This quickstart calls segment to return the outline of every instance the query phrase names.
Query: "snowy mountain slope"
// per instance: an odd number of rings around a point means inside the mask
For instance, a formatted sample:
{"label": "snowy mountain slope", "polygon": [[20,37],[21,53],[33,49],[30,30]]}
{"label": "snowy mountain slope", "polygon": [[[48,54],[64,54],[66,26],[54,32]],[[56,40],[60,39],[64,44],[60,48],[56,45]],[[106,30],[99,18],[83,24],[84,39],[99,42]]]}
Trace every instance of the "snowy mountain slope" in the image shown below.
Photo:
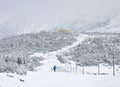
{"label": "snowy mountain slope", "polygon": [[1,38],[17,35],[29,33],[36,33],[42,30],[46,30],[51,32],[51,31],[55,32],[53,31],[58,31],[60,29],[66,29],[70,31],[71,32],[76,32],[74,33],[79,32],[79,33],[82,32],[95,32],[104,33],[102,32],[111,33],[120,33],[120,18],[119,16],[115,16],[116,17],[97,18],[99,19],[95,18],[93,20],[83,19],[78,18],[73,20],[69,20],[61,22],[62,21],[58,21],[55,23],[49,24],[45,24],[39,21],[40,20],[25,18],[27,19],[21,18],[11,18],[5,19],[5,20],[0,22],[0,38]]}
{"label": "snowy mountain slope", "polygon": [[[35,57],[31,59],[29,56],[30,55],[36,52],[40,52],[42,55],[43,58],[47,57],[43,54],[42,53],[45,53],[54,52],[54,55],[54,56],[58,56],[60,55],[64,58],[69,61],[71,58],[75,61],[79,62],[79,65],[91,66],[92,65],[97,65],[98,61],[98,58],[100,58],[102,63],[106,63],[110,65],[112,64],[112,57],[111,45],[113,41],[115,43],[112,45],[116,45],[117,46],[113,49],[117,52],[116,55],[116,64],[118,65],[120,64],[119,53],[120,49],[119,51],[120,38],[119,40],[120,35],[118,34],[112,34],[110,33],[106,34],[97,33],[93,34],[93,33],[86,34],[82,34],[76,35],[72,33],[68,33],[52,32],[46,32],[42,31],[42,32],[34,34],[28,34],[17,36],[12,37],[3,39],[0,40],[0,62],[0,72],[5,72],[7,71],[12,72],[16,72],[17,69],[19,69],[19,68],[15,68],[19,65],[18,60],[22,66],[23,65],[24,69],[27,64],[28,68],[30,66],[31,68],[26,69],[25,72],[27,72],[27,70],[31,70],[33,69],[32,65],[33,66],[31,61],[35,62],[35,66],[40,64],[37,64],[39,60],[38,61],[38,57]],[[98,53],[96,52],[100,52],[100,54]],[[13,64],[14,66],[14,67],[12,66]],[[57,51],[55,52],[53,51]],[[33,59],[35,58],[35,60]]]}
{"label": "snowy mountain slope", "polygon": [[[38,57],[36,56],[41,57],[47,58],[45,62],[43,63],[45,64],[50,67],[50,66],[56,64],[54,65],[58,64],[56,65],[60,64],[60,63],[57,58],[56,55],[60,55],[62,53],[66,52],[70,49],[76,46],[81,43],[86,39],[89,37],[89,36],[81,34],[82,35],[80,35],[77,37],[75,37],[77,41],[72,43],[72,45],[68,46],[66,46],[56,51],[45,53],[47,54],[39,53],[35,53],[30,56],[34,56]],[[49,62],[51,65],[48,65]],[[53,61],[50,61],[51,60]]]}
{"label": "snowy mountain slope", "polygon": [[64,48],[58,50],[58,51],[55,53],[59,55],[65,52],[69,51],[69,49],[74,47],[83,42],[86,38],[91,37],[84,34],[80,34],[79,36],[74,37],[76,40],[76,42],[73,42],[72,45],[64,47]]}
{"label": "snowy mountain slope", "polygon": [[114,32],[119,33],[120,31],[120,17],[119,16],[113,17],[106,20],[104,20],[98,23],[92,25],[94,26],[90,27],[92,29],[87,31],[88,32],[107,32],[105,33],[110,32],[108,33],[112,32],[110,33],[116,33]]}
{"label": "snowy mountain slope", "polygon": [[88,25],[83,27],[85,30],[85,32],[94,32],[107,33],[120,33],[120,16],[116,16],[114,17],[109,18],[109,16],[107,19],[103,19],[101,20],[95,21],[92,23],[88,24]]}
{"label": "snowy mountain slope", "polygon": [[55,29],[59,29],[64,28],[62,29],[67,29],[73,32],[80,32],[78,33],[85,32],[92,32],[97,33],[95,32],[102,33],[120,33],[120,28],[119,30],[120,26],[120,16],[116,16],[114,17],[107,17],[103,18],[105,17],[101,18],[93,18],[92,20],[84,19],[79,19],[79,18],[75,20],[74,18],[74,20],[70,20],[65,22],[66,21],[62,22],[64,23],[58,24],[59,25],[55,27]]}
{"label": "snowy mountain slope", "polygon": [[[80,0],[75,0],[77,1],[71,0],[54,0],[50,1],[36,0],[22,0],[18,1],[14,0],[0,0],[0,38],[2,38],[16,35],[20,34],[33,33],[37,33],[42,30],[47,30],[51,31],[52,30],[54,31],[60,28],[66,28],[71,30],[69,31],[74,31],[85,32],[87,31],[92,32],[96,32],[100,31],[105,32],[113,32],[113,31],[113,29],[116,29],[114,32],[116,32],[120,29],[112,28],[114,27],[111,25],[110,25],[108,30],[106,27],[109,24],[107,24],[103,27],[100,26],[105,24],[103,23],[108,20],[112,21],[116,20],[117,19],[119,20],[119,6],[120,1],[118,0],[109,0],[111,1],[105,0],[91,0],[93,1],[85,0],[86,1]],[[112,19],[109,17],[116,15],[117,13],[116,19]],[[119,22],[117,21],[115,25],[114,26],[119,26]],[[104,18],[105,17],[107,18],[101,21],[100,18]],[[115,24],[113,22],[110,24]]]}
{"label": "snowy mountain slope", "polygon": [[24,34],[20,35],[7,38],[1,39],[0,46],[1,47],[0,52],[6,52],[6,51],[8,52],[13,50],[13,52],[16,48],[16,50],[20,48],[23,49],[21,48],[31,51],[36,51],[34,50],[44,52],[47,51],[45,52],[49,51],[48,52],[50,51],[54,51],[63,47],[67,45],[71,45],[75,40],[76,42],[76,38],[74,38],[74,34],[70,33],[53,32],[47,32],[41,31],[41,32],[33,34]]}
{"label": "snowy mountain slope", "polygon": [[64,52],[62,57],[64,58],[64,57],[69,59],[73,59],[72,60],[77,62],[79,64],[77,65],[84,66],[90,66],[97,65],[98,63],[98,61],[99,59],[100,63],[104,63],[109,65],[113,65],[113,58],[115,58],[115,64],[119,65],[120,64],[120,60],[119,56],[120,56],[119,54],[120,50],[119,48],[120,44],[120,36],[119,36],[120,34],[97,34],[94,33],[90,34],[91,37],[86,38],[83,42],[74,47],[70,49],[68,50],[70,51]]}
{"label": "snowy mountain slope", "polygon": [[[0,86],[3,87],[35,87],[67,87],[81,87],[79,86],[86,87],[104,87],[111,87],[116,86],[114,87],[119,87],[120,83],[119,82],[120,79],[119,76],[116,76],[114,77],[110,75],[111,76],[101,76],[85,75],[81,75],[81,72],[76,74],[74,73],[69,73],[67,69],[68,68],[65,68],[64,64],[61,64],[57,59],[56,54],[58,53],[59,55],[59,51],[54,51],[56,52],[50,52],[45,54],[37,53],[36,53],[30,56],[35,56],[39,57],[41,56],[45,58],[44,62],[43,60],[44,65],[39,67],[38,67],[36,72],[27,72],[29,73],[25,76],[21,76],[14,74],[1,73],[0,76]],[[69,48],[73,47],[85,40],[85,37],[83,36],[81,41],[79,41],[79,37],[77,42],[73,43],[73,45],[69,46]],[[57,65],[57,72],[54,72],[50,69],[54,66],[52,65]],[[68,47],[64,47],[67,49],[63,51],[67,51],[68,49]],[[92,71],[95,72],[93,67],[90,68],[94,70]],[[14,76],[12,77],[8,77],[9,75]],[[22,79],[23,81],[23,82],[19,80]],[[112,80],[112,84],[111,82]],[[96,69],[97,71],[97,68]],[[60,70],[61,69],[63,70]],[[5,79],[2,79],[3,78]]]}
{"label": "snowy mountain slope", "polygon": [[[60,49],[61,49],[66,46],[70,46],[72,43],[76,41],[76,38],[74,38],[74,34],[70,33],[51,32],[47,32],[41,31],[40,33],[32,34],[25,34],[11,37],[2,39],[0,41],[0,72],[17,72],[19,74],[26,74],[28,70],[34,70],[34,67],[41,65],[41,62],[39,65],[39,61],[41,61],[41,59],[37,57],[32,57],[32,59],[29,55],[36,52],[40,52],[43,53],[56,51]],[[23,69],[24,68],[26,69]]]}
{"label": "snowy mountain slope", "polygon": [[[43,30],[47,28],[47,27],[43,25],[43,27],[41,22],[40,24],[37,20],[37,22],[33,20],[34,21],[32,21],[25,19],[24,20],[20,19],[12,18],[14,19],[10,18],[12,19],[8,19],[3,22],[0,23],[0,38],[4,38],[12,36],[14,36],[22,34],[33,33],[37,33],[41,30]],[[49,28],[49,25],[48,26]]]}

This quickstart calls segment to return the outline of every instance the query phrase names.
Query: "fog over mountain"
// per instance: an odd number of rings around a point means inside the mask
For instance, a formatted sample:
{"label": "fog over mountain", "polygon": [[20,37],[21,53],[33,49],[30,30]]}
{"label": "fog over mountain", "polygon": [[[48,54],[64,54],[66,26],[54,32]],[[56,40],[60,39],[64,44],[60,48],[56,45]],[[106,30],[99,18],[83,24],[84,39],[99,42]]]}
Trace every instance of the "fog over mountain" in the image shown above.
{"label": "fog over mountain", "polygon": [[16,35],[26,33],[33,33],[38,32],[41,30],[48,30],[53,31],[54,29],[65,28],[69,29],[73,31],[86,32],[112,32],[120,32],[119,29],[120,22],[119,21],[120,18],[119,17],[120,5],[119,7],[120,0],[0,0],[0,38],[8,37],[14,35]]}

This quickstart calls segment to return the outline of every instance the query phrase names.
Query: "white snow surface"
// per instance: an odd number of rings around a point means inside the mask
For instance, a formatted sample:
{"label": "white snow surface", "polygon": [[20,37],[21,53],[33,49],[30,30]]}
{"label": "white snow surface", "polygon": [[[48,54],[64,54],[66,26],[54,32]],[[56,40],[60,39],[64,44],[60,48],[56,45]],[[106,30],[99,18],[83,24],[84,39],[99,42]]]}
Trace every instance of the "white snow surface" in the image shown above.
{"label": "white snow surface", "polygon": [[[46,59],[43,62],[44,65],[39,67],[37,67],[35,72],[30,72],[30,70],[26,76],[22,76],[15,74],[5,73],[1,73],[0,76],[0,87],[120,87],[120,76],[104,75],[87,75],[89,74],[82,75],[81,73],[77,73],[69,72],[69,71],[66,67],[65,69],[65,65],[60,63],[57,59],[56,54],[59,54],[61,50],[63,51],[62,52],[66,51],[72,47],[76,46],[77,45],[86,39],[87,38],[86,34],[85,36],[80,35],[82,36],[78,37],[77,38],[78,41],[77,41],[70,46],[66,47],[58,51],[54,52],[46,53],[47,54],[36,53],[30,56],[42,56]],[[55,72],[52,71],[52,68],[55,64],[57,67],[57,71]],[[92,67],[90,68],[94,70],[95,67]],[[24,82],[20,81],[20,79],[24,80]],[[9,77],[12,76],[14,77]]]}

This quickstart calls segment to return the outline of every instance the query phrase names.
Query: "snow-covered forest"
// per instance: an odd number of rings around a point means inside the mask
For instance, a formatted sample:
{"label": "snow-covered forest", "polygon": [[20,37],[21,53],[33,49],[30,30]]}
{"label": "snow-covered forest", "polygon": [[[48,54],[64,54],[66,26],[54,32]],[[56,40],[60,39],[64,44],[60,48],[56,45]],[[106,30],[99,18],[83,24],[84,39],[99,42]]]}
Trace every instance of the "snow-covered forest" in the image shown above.
{"label": "snow-covered forest", "polygon": [[2,39],[0,41],[0,72],[17,72],[19,74],[26,74],[26,73],[28,70],[33,71],[35,66],[41,65],[40,61],[41,61],[45,58],[39,57],[41,58],[36,57],[33,58],[29,56],[33,54],[33,53],[38,52],[43,53],[57,51],[59,49],[63,48],[63,47],[71,45],[72,43],[76,41],[73,34],[71,33],[52,32],[48,32],[42,31],[41,32],[34,34],[25,34]]}
{"label": "snow-covered forest", "polygon": [[[3,82],[0,86],[5,87],[9,87],[7,86],[6,82],[10,85],[8,86],[18,87],[16,86],[26,87],[30,86],[32,87],[37,86],[35,87],[43,86],[47,87],[51,86],[66,87],[72,87],[74,86],[78,87],[81,85],[85,87],[89,87],[87,86],[89,85],[84,83],[90,83],[89,86],[100,85],[97,87],[101,87],[104,85],[108,84],[112,87],[115,83],[117,87],[119,87],[119,80],[118,76],[120,73],[120,65],[119,52],[120,38],[119,40],[120,34],[118,33],[93,33],[85,33],[81,34],[60,32],[43,32],[42,30],[42,32],[34,34],[27,34],[1,39],[0,46],[2,50],[1,49],[0,56],[0,76],[6,79],[0,79],[0,82]],[[115,67],[116,65],[115,71],[116,75],[113,79],[111,76],[113,72],[113,68],[111,68],[113,61],[113,57],[115,60]],[[52,69],[53,65],[57,65],[57,69],[55,73]],[[97,69],[98,64],[98,60],[101,67],[100,71],[98,73],[98,67]],[[113,83],[113,85],[106,81],[111,81],[112,79]],[[106,84],[100,84],[104,82],[105,80]],[[84,67],[84,73],[82,67]],[[94,77],[90,75],[94,75],[96,77]],[[98,83],[93,83],[95,81]],[[44,84],[47,82],[49,84]],[[99,80],[101,77],[101,81]],[[56,82],[56,84],[53,83]],[[57,85],[60,84],[59,86]],[[64,85],[66,84],[67,86]]]}
{"label": "snow-covered forest", "polygon": [[98,33],[94,34],[96,33],[92,34],[94,33],[89,34],[91,33],[87,34],[90,36],[88,38],[78,45],[72,48],[67,52],[65,52],[62,54],[63,58],[65,57],[66,59],[70,59],[71,61],[71,59],[77,62],[79,64],[77,65],[84,66],[90,66],[97,65],[99,60],[100,63],[106,63],[104,64],[112,65],[113,63],[113,58],[115,58],[115,62],[118,66],[120,63],[120,53],[119,55],[120,51],[119,47],[120,45],[120,34],[113,33],[109,34],[111,33],[107,34],[107,33],[100,34]]}
{"label": "snow-covered forest", "polygon": [[[75,38],[79,36],[79,34],[67,32],[51,32],[41,31],[41,32],[34,34],[25,34],[2,39],[0,41],[0,65],[0,72],[10,72],[14,73],[15,72],[19,74],[27,74],[27,71],[34,71],[37,66],[41,66],[42,64],[42,62],[45,58],[43,56],[37,57],[31,57],[34,53],[38,52],[45,54],[51,52],[57,51],[67,46],[69,46],[73,44],[74,42],[79,41]],[[98,63],[99,60],[100,64],[107,64],[110,66],[112,66],[113,62],[113,58],[115,58],[115,63],[116,65],[120,65],[120,53],[119,55],[120,49],[119,50],[120,42],[120,34],[118,33],[84,33],[80,36],[82,36],[86,35],[87,39],[86,37],[80,44],[80,42],[74,46],[64,51],[61,50],[59,54],[56,54],[56,56],[58,56],[58,60],[64,63],[67,61],[71,60],[77,63],[78,66],[96,66]],[[60,59],[59,57],[60,55],[61,57]],[[79,40],[81,39],[80,37]]]}

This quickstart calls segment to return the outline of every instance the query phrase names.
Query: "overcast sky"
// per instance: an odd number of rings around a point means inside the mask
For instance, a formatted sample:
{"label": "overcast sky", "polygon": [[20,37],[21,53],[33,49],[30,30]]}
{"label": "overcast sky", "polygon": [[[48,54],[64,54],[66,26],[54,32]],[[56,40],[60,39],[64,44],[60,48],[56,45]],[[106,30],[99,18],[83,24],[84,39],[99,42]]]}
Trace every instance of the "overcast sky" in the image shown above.
{"label": "overcast sky", "polygon": [[50,24],[55,23],[59,21],[69,20],[74,19],[81,18],[85,20],[88,20],[93,19],[97,17],[110,16],[119,15],[120,7],[120,0],[0,0],[0,19],[3,20],[7,19],[8,18],[13,18],[17,20],[21,20],[24,19],[29,20],[25,22],[30,22],[30,21],[34,22],[38,22],[42,24]]}

